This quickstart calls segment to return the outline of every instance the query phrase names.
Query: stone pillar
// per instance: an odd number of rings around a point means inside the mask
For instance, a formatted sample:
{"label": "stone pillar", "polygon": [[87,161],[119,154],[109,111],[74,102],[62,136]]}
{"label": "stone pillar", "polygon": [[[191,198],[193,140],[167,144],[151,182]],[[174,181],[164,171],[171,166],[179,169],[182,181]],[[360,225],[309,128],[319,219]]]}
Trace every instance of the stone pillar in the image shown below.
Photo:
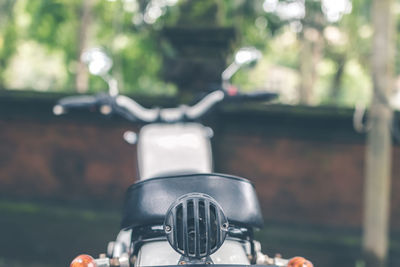
{"label": "stone pillar", "polygon": [[221,79],[220,75],[227,65],[227,57],[232,53],[233,42],[235,38],[235,32],[233,28],[229,27],[221,27],[223,19],[221,11],[224,8],[223,3],[213,0],[188,0],[181,2],[179,9],[179,16],[174,26],[164,28],[161,33],[163,52],[163,68],[162,75],[164,79],[177,85],[181,100],[187,101],[191,98],[198,92],[210,90],[213,87],[217,87],[221,84]]}
{"label": "stone pillar", "polygon": [[227,64],[227,58],[232,52],[232,42],[235,36],[233,28],[193,28],[175,27],[171,28],[165,28],[161,34],[168,47],[164,52],[162,77],[167,81],[177,85],[181,99],[186,100],[198,92],[203,92],[218,87],[221,83],[221,74]]}

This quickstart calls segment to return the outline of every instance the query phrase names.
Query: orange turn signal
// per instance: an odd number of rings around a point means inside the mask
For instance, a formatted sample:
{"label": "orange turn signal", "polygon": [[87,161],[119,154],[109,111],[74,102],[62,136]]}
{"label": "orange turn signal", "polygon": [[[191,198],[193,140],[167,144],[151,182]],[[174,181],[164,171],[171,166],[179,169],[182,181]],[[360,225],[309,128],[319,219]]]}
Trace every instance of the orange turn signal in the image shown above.
{"label": "orange turn signal", "polygon": [[302,257],[293,257],[289,262],[287,266],[290,267],[313,267],[313,264],[309,261]]}
{"label": "orange turn signal", "polygon": [[96,267],[97,265],[92,257],[89,255],[82,254],[77,257],[71,262],[70,267]]}

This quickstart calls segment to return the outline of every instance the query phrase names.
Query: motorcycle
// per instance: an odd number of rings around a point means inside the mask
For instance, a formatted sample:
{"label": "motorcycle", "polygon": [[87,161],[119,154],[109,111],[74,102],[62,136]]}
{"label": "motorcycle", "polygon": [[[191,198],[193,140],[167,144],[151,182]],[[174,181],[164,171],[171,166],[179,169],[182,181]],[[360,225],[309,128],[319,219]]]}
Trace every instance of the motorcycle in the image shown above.
{"label": "motorcycle", "polygon": [[238,51],[233,62],[222,74],[222,88],[209,93],[193,106],[182,105],[175,108],[145,108],[129,97],[119,94],[117,82],[109,73],[113,61],[100,49],[91,49],[83,54],[82,60],[86,62],[90,72],[103,78],[109,86],[108,93],[91,96],[73,96],[64,98],[58,101],[53,110],[56,115],[61,115],[71,109],[96,108],[104,115],[115,113],[131,121],[139,121],[145,124],[138,134],[129,131],[124,133],[124,139],[131,144],[137,143],[138,165],[140,180],[128,188],[125,198],[121,228],[115,241],[109,242],[106,253],[96,258],[83,254],[74,259],[70,266],[104,267],[109,266],[129,267],[177,265],[254,265],[300,267],[313,267],[312,263],[301,257],[285,259],[279,257],[271,258],[261,252],[261,244],[254,239],[254,230],[263,227],[263,219],[254,187],[248,179],[213,172],[211,146],[212,129],[198,122],[213,107],[224,101],[235,100],[269,101],[278,95],[272,92],[240,93],[230,82],[233,75],[242,67],[253,64],[262,56],[256,49],[247,47]]}

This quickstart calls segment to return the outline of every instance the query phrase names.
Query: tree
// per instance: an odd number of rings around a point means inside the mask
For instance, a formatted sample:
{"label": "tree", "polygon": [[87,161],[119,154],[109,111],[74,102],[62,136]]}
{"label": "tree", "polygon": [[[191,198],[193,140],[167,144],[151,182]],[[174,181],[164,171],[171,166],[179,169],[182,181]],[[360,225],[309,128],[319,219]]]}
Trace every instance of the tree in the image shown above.
{"label": "tree", "polygon": [[391,135],[392,111],[389,104],[388,97],[392,91],[393,87],[394,29],[394,20],[393,7],[394,1],[390,0],[374,0],[372,10],[374,30],[372,56],[371,60],[374,89],[374,93],[370,115],[370,121],[371,129],[368,135],[366,161],[366,176],[364,202],[364,225],[363,248],[365,257],[366,267],[382,267],[386,265],[388,250],[389,217],[391,173]]}

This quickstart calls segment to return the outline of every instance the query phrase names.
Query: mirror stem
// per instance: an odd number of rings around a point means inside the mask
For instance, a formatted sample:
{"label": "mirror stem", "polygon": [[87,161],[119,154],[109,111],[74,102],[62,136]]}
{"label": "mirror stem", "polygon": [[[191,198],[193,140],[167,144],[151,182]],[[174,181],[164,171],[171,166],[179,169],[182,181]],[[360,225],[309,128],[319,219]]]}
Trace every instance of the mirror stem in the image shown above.
{"label": "mirror stem", "polygon": [[233,62],[224,70],[221,76],[222,80],[222,86],[224,90],[227,90],[229,85],[230,85],[230,80],[235,73],[240,69],[240,65],[234,62]]}
{"label": "mirror stem", "polygon": [[115,96],[119,95],[118,82],[117,80],[110,75],[108,74],[104,74],[106,75],[101,76],[106,83],[107,83],[109,88],[108,89],[109,95],[114,97]]}

